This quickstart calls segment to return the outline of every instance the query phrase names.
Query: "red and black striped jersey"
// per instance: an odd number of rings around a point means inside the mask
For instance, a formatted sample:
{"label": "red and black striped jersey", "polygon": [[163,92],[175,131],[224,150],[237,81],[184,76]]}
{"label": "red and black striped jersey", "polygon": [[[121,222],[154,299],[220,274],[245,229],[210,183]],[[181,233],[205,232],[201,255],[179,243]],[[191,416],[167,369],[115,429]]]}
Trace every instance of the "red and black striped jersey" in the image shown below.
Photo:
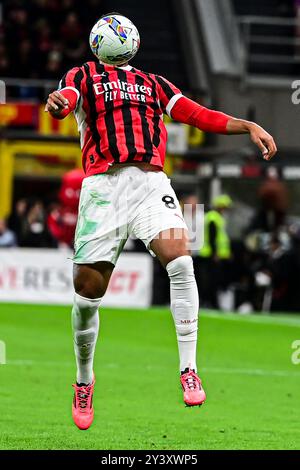
{"label": "red and black striped jersey", "polygon": [[138,162],[147,162],[157,166],[163,168],[166,150],[167,132],[163,120],[163,113],[170,114],[173,106],[182,96],[181,91],[175,86],[164,78],[154,74],[142,72],[130,66],[118,67],[91,62],[87,62],[83,66],[74,68],[67,72],[60,82],[59,90],[71,89],[76,92],[77,98],[73,110],[77,121],[80,134],[83,159],[83,167],[87,176],[105,172],[113,163]]}

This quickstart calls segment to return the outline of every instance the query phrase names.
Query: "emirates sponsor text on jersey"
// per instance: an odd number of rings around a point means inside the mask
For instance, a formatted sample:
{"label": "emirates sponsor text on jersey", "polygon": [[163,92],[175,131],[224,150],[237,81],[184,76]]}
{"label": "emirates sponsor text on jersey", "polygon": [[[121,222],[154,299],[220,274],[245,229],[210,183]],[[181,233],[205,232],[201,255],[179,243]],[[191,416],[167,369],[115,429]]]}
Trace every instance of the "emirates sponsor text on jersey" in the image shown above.
{"label": "emirates sponsor text on jersey", "polygon": [[94,90],[96,95],[100,95],[104,94],[105,101],[110,101],[119,98],[127,100],[135,100],[139,101],[146,102],[145,94],[151,97],[152,90],[151,88],[143,85],[135,84],[131,84],[124,81],[116,80],[118,81],[111,81],[104,83],[100,81],[93,84]]}

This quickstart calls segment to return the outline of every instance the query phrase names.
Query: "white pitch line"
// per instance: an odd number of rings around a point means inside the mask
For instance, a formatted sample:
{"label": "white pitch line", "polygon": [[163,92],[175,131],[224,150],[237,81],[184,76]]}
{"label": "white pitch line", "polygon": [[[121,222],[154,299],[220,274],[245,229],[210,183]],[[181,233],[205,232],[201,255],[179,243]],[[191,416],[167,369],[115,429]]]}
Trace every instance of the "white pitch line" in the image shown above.
{"label": "white pitch line", "polygon": [[[41,361],[25,359],[16,359],[14,360],[7,360],[5,365],[20,366],[36,366],[34,365],[56,367],[61,365],[61,366],[65,367],[74,366],[75,368],[75,359],[74,362],[68,361]],[[116,363],[108,363],[104,365],[103,366],[103,367],[108,368],[119,368],[120,366]]]}
{"label": "white pitch line", "polygon": [[60,366],[58,365],[66,366],[70,366],[75,365],[75,362],[59,361],[40,361],[23,359],[19,359],[15,360],[7,360],[7,365],[20,366],[31,366],[35,365],[46,366]]}
{"label": "white pitch line", "polygon": [[245,315],[226,313],[218,313],[214,311],[208,312],[200,312],[200,317],[211,318],[222,319],[232,321],[241,321],[258,324],[267,324],[288,326],[296,328],[300,328],[300,318],[298,317],[292,318],[294,317],[289,316],[286,318],[282,316],[273,316],[261,315],[261,316],[257,314],[253,315]]}
{"label": "white pitch line", "polygon": [[203,367],[200,371],[211,373],[219,374],[246,375],[266,376],[287,377],[300,377],[300,372],[287,371],[283,370],[277,370],[255,369],[228,368],[208,367]]}
{"label": "white pitch line", "polygon": [[[206,367],[202,367],[200,370],[205,373],[220,374],[243,375],[267,376],[284,377],[300,377],[300,371],[276,370],[258,369],[238,368]],[[55,367],[60,366],[64,367],[73,366],[75,367],[75,363],[66,361],[44,361],[26,360],[9,360],[6,365],[19,366],[46,366]],[[120,368],[121,366],[116,363],[111,363],[103,365],[104,368]],[[148,369],[152,367],[151,366],[146,368]]]}

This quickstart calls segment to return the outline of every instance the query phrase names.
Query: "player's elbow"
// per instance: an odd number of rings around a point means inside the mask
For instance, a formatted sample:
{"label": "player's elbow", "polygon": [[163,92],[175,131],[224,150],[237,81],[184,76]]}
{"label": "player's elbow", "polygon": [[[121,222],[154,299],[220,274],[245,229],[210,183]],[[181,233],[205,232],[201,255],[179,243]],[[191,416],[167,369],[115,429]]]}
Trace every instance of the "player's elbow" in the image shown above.
{"label": "player's elbow", "polygon": [[69,111],[68,110],[64,110],[59,113],[51,112],[50,113],[50,114],[54,119],[61,120],[65,118],[69,113]]}
{"label": "player's elbow", "polygon": [[61,120],[65,119],[67,115],[58,115],[60,116],[56,116],[55,119]]}

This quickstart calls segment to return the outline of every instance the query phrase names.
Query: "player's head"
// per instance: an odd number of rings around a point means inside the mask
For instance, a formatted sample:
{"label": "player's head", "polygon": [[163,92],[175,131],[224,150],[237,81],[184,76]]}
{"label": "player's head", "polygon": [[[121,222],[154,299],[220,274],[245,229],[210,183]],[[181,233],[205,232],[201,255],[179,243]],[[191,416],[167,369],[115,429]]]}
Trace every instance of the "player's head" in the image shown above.
{"label": "player's head", "polygon": [[94,54],[101,62],[112,65],[124,65],[134,57],[138,51],[140,44],[140,38],[138,30],[130,20],[124,16],[116,12],[112,12],[102,16],[93,27],[91,31],[89,40],[91,49]]}

